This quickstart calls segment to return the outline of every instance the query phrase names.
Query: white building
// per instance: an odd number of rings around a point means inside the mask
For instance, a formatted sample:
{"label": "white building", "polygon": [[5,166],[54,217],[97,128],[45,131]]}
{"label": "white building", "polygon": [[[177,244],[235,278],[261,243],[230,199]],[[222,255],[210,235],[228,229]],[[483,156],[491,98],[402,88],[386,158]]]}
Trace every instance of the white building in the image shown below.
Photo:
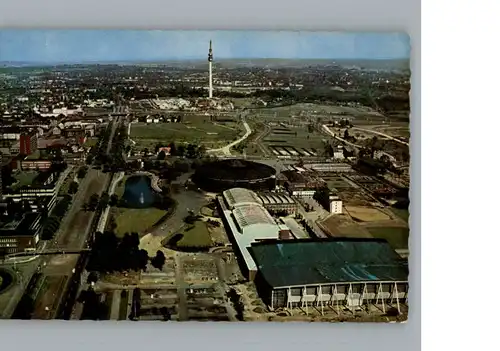
{"label": "white building", "polygon": [[253,243],[271,239],[275,240],[279,238],[280,227],[260,202],[259,197],[253,192],[247,189],[239,188],[233,188],[223,192],[222,196],[218,198],[219,207],[226,230],[232,240],[233,244],[236,244],[235,250],[239,255],[243,262],[247,271],[248,277],[251,281],[257,272],[257,267],[248,249]]}
{"label": "white building", "polygon": [[342,202],[338,196],[331,195],[329,196],[330,206],[330,213],[335,214],[341,214],[342,212]]}

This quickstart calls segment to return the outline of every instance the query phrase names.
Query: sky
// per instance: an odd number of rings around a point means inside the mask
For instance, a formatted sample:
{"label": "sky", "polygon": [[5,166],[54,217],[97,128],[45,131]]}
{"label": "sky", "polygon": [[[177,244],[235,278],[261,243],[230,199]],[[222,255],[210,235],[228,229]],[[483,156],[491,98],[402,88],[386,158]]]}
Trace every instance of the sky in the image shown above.
{"label": "sky", "polygon": [[106,30],[17,30],[0,30],[0,62],[74,63],[118,61],[150,61],[196,59],[207,59],[209,39],[213,41],[214,62],[219,59],[258,58],[309,59],[389,59],[410,58],[410,38],[404,33],[383,33],[271,31],[170,31]]}

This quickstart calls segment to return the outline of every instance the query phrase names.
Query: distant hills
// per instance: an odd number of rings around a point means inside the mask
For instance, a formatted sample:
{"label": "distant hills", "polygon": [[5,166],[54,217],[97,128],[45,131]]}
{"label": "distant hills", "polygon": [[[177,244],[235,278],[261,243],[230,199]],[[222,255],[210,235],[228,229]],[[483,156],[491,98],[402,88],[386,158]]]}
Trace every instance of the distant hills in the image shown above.
{"label": "distant hills", "polygon": [[[290,59],[270,58],[254,59],[256,58],[226,59],[219,59],[215,58],[214,64],[228,68],[248,67],[291,68],[299,68],[311,66],[342,66],[348,68],[377,69],[409,69],[410,59],[376,59],[372,60],[362,59]],[[58,67],[62,66],[69,67],[84,66],[107,65],[134,66],[157,66],[184,67],[188,66],[195,67],[208,64],[205,59],[187,59],[185,60],[143,61],[112,61],[90,62],[34,62],[12,61],[0,61],[0,68],[21,68]]]}

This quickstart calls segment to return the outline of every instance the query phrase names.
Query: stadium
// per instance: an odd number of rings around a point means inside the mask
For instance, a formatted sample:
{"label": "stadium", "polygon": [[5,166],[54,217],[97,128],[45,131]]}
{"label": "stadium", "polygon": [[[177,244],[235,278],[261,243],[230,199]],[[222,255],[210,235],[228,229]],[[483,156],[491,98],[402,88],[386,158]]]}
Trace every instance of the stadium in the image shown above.
{"label": "stadium", "polygon": [[245,188],[255,190],[269,190],[274,188],[276,184],[276,169],[265,164],[239,159],[224,160],[214,161],[199,167],[193,177],[193,181],[201,188],[207,191],[217,192],[221,192],[231,188]]}

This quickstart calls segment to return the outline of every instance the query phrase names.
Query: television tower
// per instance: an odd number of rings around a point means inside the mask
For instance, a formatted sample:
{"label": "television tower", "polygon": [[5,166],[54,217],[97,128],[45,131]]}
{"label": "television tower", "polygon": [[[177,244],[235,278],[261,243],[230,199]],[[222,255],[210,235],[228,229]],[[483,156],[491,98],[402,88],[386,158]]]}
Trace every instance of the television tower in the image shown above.
{"label": "television tower", "polygon": [[212,41],[210,40],[208,56],[209,68],[209,98],[211,99],[213,95],[212,76],[212,63],[213,59],[212,46]]}

